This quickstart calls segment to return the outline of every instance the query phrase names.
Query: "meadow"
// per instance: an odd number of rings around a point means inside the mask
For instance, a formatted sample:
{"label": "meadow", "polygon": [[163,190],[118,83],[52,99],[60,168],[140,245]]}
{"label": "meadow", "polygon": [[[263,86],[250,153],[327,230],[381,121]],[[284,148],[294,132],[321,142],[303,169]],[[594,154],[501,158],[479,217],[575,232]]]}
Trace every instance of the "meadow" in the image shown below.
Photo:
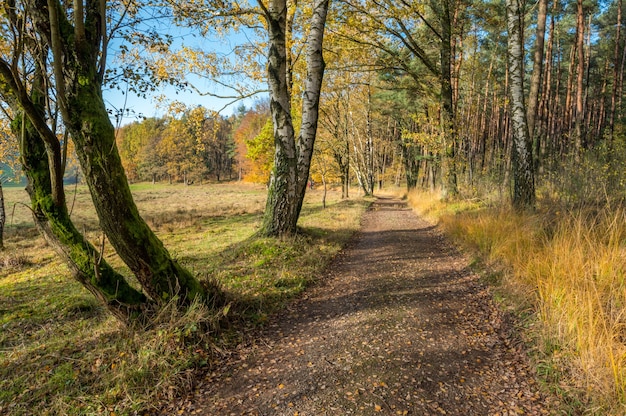
{"label": "meadow", "polygon": [[499,198],[475,198],[446,203],[441,201],[436,194],[416,192],[409,196],[410,204],[421,214],[427,216],[470,255],[473,266],[494,289],[494,293],[503,306],[516,315],[519,332],[523,337],[539,375],[546,387],[561,398],[564,405],[563,414],[605,416],[626,414],[626,211],[620,203],[609,205],[568,206],[552,199],[541,198],[535,211],[515,212],[501,203]]}
{"label": "meadow", "polygon": [[[115,415],[147,413],[191,388],[198,373],[227,358],[229,349],[246,340],[246,333],[263,322],[320,277],[325,267],[358,228],[361,216],[369,202],[363,199],[341,200],[340,193],[330,191],[327,200],[327,208],[323,210],[321,191],[308,191],[299,224],[300,232],[296,237],[280,240],[255,237],[265,205],[265,187],[243,184],[219,184],[194,186],[134,184],[131,189],[141,213],[175,258],[201,278],[218,281],[229,298],[229,306],[214,312],[201,305],[194,305],[184,314],[172,306],[164,310],[150,329],[126,327],[110,316],[82,286],[71,278],[66,267],[39,235],[33,224],[25,191],[20,188],[5,188],[8,217],[5,233],[5,249],[0,255],[0,414],[19,415]],[[104,244],[106,260],[128,276],[128,271],[103,238],[86,186],[66,190],[73,220],[96,246]]]}

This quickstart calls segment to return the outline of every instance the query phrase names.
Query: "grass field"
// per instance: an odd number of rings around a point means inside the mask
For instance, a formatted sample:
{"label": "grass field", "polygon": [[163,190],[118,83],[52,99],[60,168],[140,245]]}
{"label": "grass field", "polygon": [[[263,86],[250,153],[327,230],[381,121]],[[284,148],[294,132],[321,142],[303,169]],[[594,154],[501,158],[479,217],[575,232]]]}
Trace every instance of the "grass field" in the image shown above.
{"label": "grass field", "polygon": [[566,208],[553,201],[541,200],[535,212],[515,212],[500,203],[474,200],[461,200],[446,204],[432,194],[416,193],[410,196],[411,204],[421,213],[430,216],[455,241],[473,255],[476,267],[496,289],[495,294],[520,317],[520,332],[525,335],[539,374],[548,388],[561,397],[564,404],[563,414],[610,416],[626,415],[626,211],[623,206]]}
{"label": "grass field", "polygon": [[[227,316],[217,330],[215,313],[197,304],[184,315],[173,309],[164,311],[155,326],[149,330],[124,327],[111,317],[81,285],[71,279],[67,270],[35,230],[24,189],[5,188],[8,217],[5,235],[6,250],[0,253],[0,414],[18,415],[141,414],[189,388],[197,370],[223,358],[220,354],[240,341],[243,327],[262,324],[267,318],[319,277],[325,266],[358,227],[361,215],[369,202],[361,199],[341,200],[339,194],[330,191],[326,209],[322,208],[320,191],[308,191],[299,225],[303,231],[295,238],[280,240],[253,237],[261,222],[266,192],[263,187],[241,184],[226,184],[197,186],[137,184],[132,187],[139,210],[173,255],[202,279],[217,279],[229,296],[232,305],[218,313]],[[67,190],[73,220],[94,244],[100,247],[102,236],[86,187]],[[106,243],[105,256],[109,262],[124,273],[129,272]]]}

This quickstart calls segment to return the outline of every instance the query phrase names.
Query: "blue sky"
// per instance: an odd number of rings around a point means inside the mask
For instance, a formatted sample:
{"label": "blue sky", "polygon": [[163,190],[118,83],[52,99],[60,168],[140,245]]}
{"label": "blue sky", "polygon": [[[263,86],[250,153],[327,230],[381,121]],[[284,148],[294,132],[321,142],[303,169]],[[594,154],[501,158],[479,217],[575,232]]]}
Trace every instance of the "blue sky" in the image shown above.
{"label": "blue sky", "polygon": [[[194,91],[181,91],[171,86],[162,86],[153,92],[147,93],[145,98],[138,96],[130,91],[126,92],[117,88],[104,88],[103,93],[105,103],[110,110],[126,109],[120,125],[128,124],[143,117],[163,117],[167,111],[167,101],[180,101],[188,107],[203,106],[211,110],[220,111],[224,115],[230,115],[243,103],[248,109],[254,105],[255,100],[263,98],[268,94],[259,94],[255,97],[232,103],[233,99],[222,99],[208,95],[202,95]],[[151,21],[152,26],[144,28],[146,34],[150,29],[173,36],[172,49],[177,49],[183,46],[201,49],[207,52],[215,52],[225,55],[231,55],[233,50],[236,46],[249,43],[254,36],[252,31],[242,29],[223,37],[210,38],[198,36],[196,30],[175,26],[166,20]],[[222,95],[232,95],[232,92],[205,79],[194,75],[187,75],[187,81],[195,86],[199,91]],[[115,56],[120,46],[119,39],[113,39],[109,45],[109,52],[108,67],[115,65]],[[265,83],[254,88],[267,89]],[[112,115],[112,120],[115,125],[116,121]]]}
{"label": "blue sky", "polygon": [[[142,117],[159,117],[164,116],[166,112],[167,104],[159,102],[159,97],[162,96],[171,101],[179,101],[185,103],[188,107],[203,106],[206,108],[217,111],[221,109],[233,100],[220,99],[208,96],[203,96],[191,91],[177,91],[174,87],[168,86],[159,89],[145,98],[140,97],[131,92],[125,95],[122,91],[115,89],[105,89],[103,92],[105,103],[109,109],[119,109],[124,108],[128,110],[122,120],[121,125],[127,124],[137,120]],[[242,103],[248,108],[253,105],[255,99],[248,99],[233,104],[224,109],[220,114],[227,115],[232,114]],[[208,85],[202,80],[196,78],[194,82],[198,85],[200,89],[208,90],[215,89],[215,86]],[[112,119],[115,125],[117,120]]]}

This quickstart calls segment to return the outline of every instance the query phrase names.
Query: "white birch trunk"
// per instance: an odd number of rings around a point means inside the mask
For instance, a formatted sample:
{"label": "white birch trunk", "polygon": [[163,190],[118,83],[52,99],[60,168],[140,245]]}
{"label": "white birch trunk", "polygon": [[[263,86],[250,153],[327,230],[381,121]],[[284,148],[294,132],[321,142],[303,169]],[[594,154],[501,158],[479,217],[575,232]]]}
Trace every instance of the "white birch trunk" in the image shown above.
{"label": "white birch trunk", "polygon": [[319,104],[325,65],[323,57],[323,38],[329,4],[329,0],[315,0],[306,47],[307,74],[304,84],[304,91],[302,101],[302,121],[297,144],[298,156],[297,172],[298,176],[298,188],[299,198],[297,210],[297,217],[299,215],[307,184],[319,118]]}
{"label": "white birch trunk", "polygon": [[522,26],[523,18],[519,0],[506,0],[508,35],[509,84],[513,143],[511,152],[513,180],[513,205],[517,208],[529,208],[533,206],[535,201],[534,176],[531,145],[529,136],[524,99],[523,76],[523,51]]}
{"label": "white birch trunk", "polygon": [[294,234],[306,189],[319,117],[319,100],[324,70],[322,51],[323,36],[329,0],[315,0],[306,49],[307,75],[304,85],[302,105],[302,119],[300,135],[296,141],[291,114],[291,96],[289,88],[287,42],[287,7],[286,0],[271,0],[266,12],[270,42],[268,61],[268,83],[270,91],[270,109],[272,116],[276,151],[261,235],[276,236]]}

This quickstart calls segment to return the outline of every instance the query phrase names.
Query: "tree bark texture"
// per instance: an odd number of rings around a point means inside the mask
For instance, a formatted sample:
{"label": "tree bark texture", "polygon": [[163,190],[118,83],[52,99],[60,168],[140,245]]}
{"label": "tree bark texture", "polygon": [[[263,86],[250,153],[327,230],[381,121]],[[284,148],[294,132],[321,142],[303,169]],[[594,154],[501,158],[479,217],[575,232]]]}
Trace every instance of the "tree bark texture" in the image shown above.
{"label": "tree bark texture", "polygon": [[148,295],[158,303],[165,303],[177,295],[180,303],[188,304],[197,296],[204,297],[205,291],[198,281],[186,270],[173,260],[167,250],[140,216],[132,197],[115,142],[115,133],[102,99],[102,74],[98,67],[104,31],[104,8],[100,2],[86,2],[83,22],[80,16],[73,16],[81,23],[72,25],[58,0],[32,0],[34,10],[38,10],[36,24],[43,37],[51,40],[55,72],[57,93],[65,124],[70,133],[103,230],[117,253],[135,275]]}
{"label": "tree bark texture", "polygon": [[527,115],[530,140],[534,139],[535,123],[539,99],[539,92],[542,81],[544,52],[545,32],[547,16],[547,6],[548,0],[539,0],[537,15],[536,37],[535,44],[535,49],[533,57],[533,67],[530,82],[530,89],[528,102]]}
{"label": "tree bark texture", "polygon": [[532,149],[528,129],[524,99],[523,76],[523,46],[522,29],[523,15],[519,0],[506,0],[508,36],[508,49],[509,79],[511,115],[513,141],[511,146],[512,150],[513,198],[512,202],[515,207],[521,209],[533,207],[535,202],[534,171],[532,157]]}
{"label": "tree bark texture", "polygon": [[27,119],[25,126],[18,125],[15,132],[20,138],[21,163],[28,182],[27,191],[30,197],[35,224],[47,242],[68,265],[73,277],[95,296],[114,316],[126,323],[145,316],[147,312],[151,310],[150,305],[145,295],[129,285],[122,275],[116,272],[76,228],[70,218],[66,205],[57,205],[52,195],[52,184],[50,166],[47,158],[41,156],[46,153],[45,144]]}
{"label": "tree bark texture", "polygon": [[441,128],[443,139],[442,171],[443,187],[443,194],[444,198],[455,198],[458,194],[456,157],[457,136],[455,130],[455,118],[453,97],[452,76],[452,19],[450,7],[450,0],[438,1],[433,0],[430,5],[436,13],[440,21],[441,29],[441,34],[440,61],[441,66],[439,75],[441,86]]}
{"label": "tree bark texture", "polygon": [[[125,323],[141,318],[146,318],[148,312],[152,311],[151,304],[143,293],[129,285],[124,278],[110,267],[99,252],[92,246],[76,228],[70,218],[65,202],[64,187],[57,188],[59,182],[55,179],[63,177],[60,146],[53,131],[46,125],[43,102],[45,94],[42,68],[37,67],[34,73],[30,96],[22,89],[15,89],[19,82],[2,71],[3,86],[2,97],[16,116],[11,125],[12,131],[18,138],[20,149],[20,161],[28,182],[27,190],[30,197],[34,221],[44,238],[67,264],[73,276],[103,304],[112,314]],[[56,144],[50,141],[54,138]]]}
{"label": "tree bark texture", "polygon": [[270,43],[268,59],[268,83],[270,91],[270,108],[274,129],[275,155],[261,234],[268,236],[282,236],[294,234],[305,194],[319,117],[319,100],[324,69],[322,50],[323,36],[329,0],[315,0],[306,45],[307,76],[305,80],[302,101],[302,122],[299,136],[296,140],[291,113],[291,95],[288,87],[287,66],[287,45],[286,34],[287,6],[285,0],[271,0],[265,13],[267,21]]}

